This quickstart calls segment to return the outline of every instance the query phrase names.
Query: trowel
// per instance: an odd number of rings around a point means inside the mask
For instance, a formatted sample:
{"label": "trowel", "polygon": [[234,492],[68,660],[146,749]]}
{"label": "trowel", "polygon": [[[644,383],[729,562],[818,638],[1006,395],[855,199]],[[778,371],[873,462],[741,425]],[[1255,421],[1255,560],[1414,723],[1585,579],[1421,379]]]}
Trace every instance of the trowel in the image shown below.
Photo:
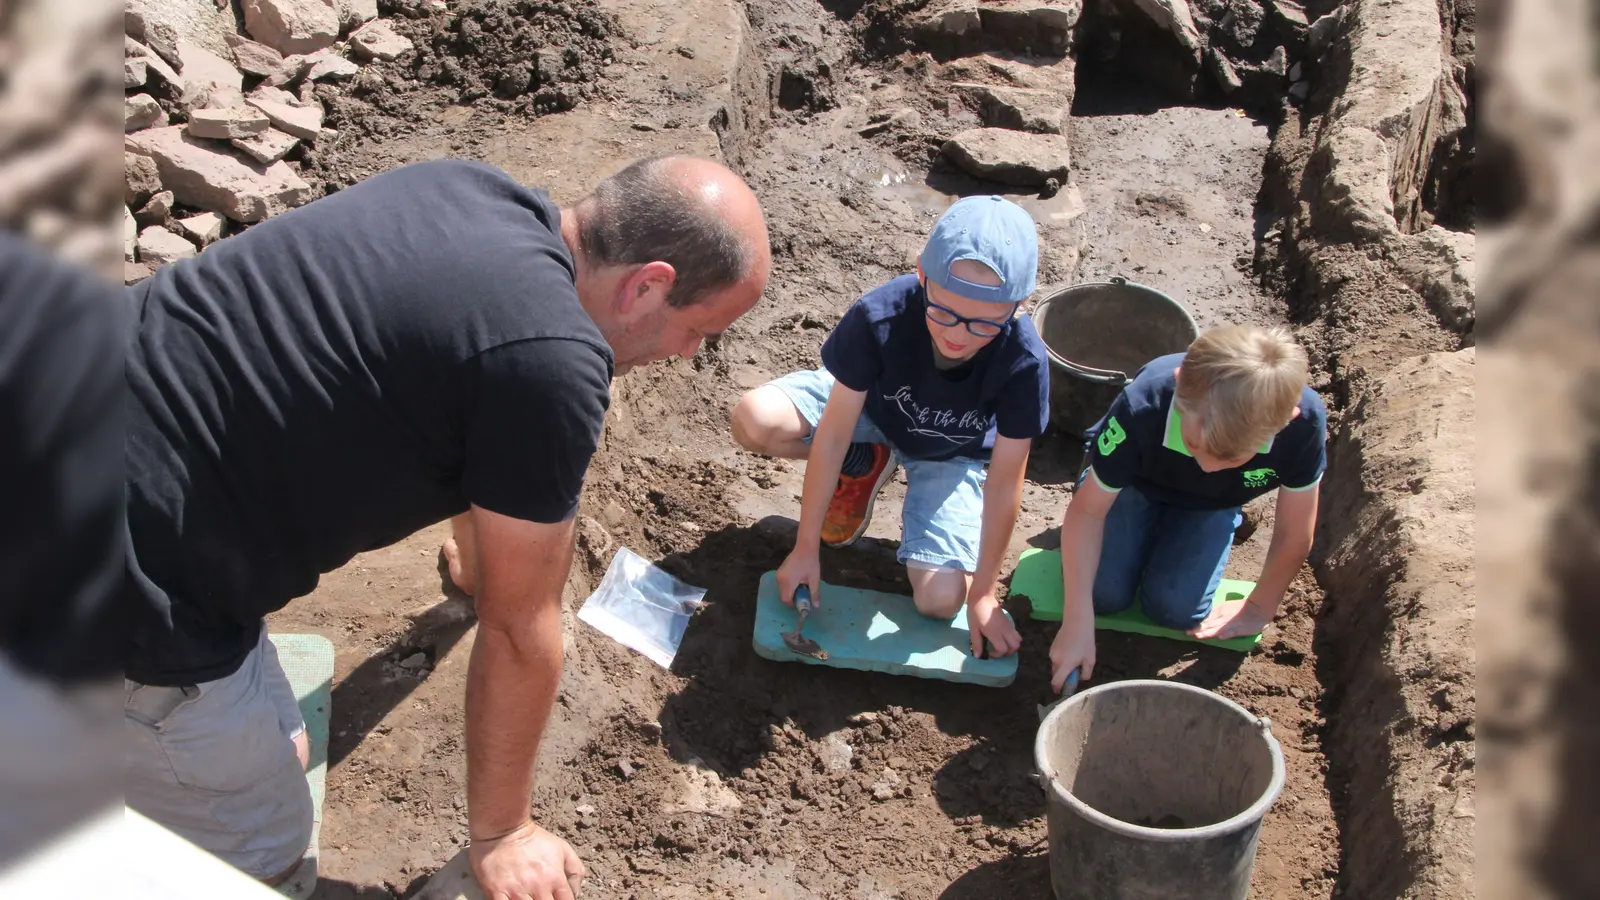
{"label": "trowel", "polygon": [[797,615],[797,623],[794,632],[783,632],[781,637],[788,648],[795,653],[823,660],[828,658],[827,653],[813,640],[806,638],[801,634],[806,619],[812,609],[812,601],[809,587],[803,584],[796,589],[794,596],[794,605]]}
{"label": "trowel", "polygon": [[1076,691],[1079,685],[1081,669],[1075,667],[1072,672],[1068,675],[1059,697],[1046,704],[1038,704],[1037,709],[1038,718],[1042,722],[1051,710],[1072,696]]}

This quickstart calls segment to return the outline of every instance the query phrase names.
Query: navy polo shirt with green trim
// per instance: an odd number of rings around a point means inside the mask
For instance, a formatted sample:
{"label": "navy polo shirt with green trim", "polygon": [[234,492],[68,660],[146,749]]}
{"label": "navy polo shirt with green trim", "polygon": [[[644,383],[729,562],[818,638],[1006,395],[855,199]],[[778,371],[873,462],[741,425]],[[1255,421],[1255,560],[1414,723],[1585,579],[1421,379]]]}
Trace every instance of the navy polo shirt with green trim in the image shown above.
{"label": "navy polo shirt with green trim", "polygon": [[1326,408],[1317,393],[1308,387],[1302,390],[1298,414],[1244,465],[1209,473],[1203,471],[1181,438],[1181,415],[1175,406],[1176,372],[1185,355],[1179,352],[1150,361],[1122,391],[1103,418],[1088,432],[1088,462],[1094,478],[1110,491],[1132,486],[1155,502],[1196,510],[1231,509],[1280,487],[1286,490],[1308,490],[1318,484],[1326,467]]}

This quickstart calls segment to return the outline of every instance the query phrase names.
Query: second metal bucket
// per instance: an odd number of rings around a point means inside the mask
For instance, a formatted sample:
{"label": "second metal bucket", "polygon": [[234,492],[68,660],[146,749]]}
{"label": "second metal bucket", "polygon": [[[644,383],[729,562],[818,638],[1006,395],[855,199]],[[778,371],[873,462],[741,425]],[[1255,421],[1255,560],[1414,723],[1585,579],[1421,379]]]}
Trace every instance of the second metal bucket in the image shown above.
{"label": "second metal bucket", "polygon": [[1184,351],[1199,333],[1189,312],[1180,302],[1153,288],[1113,277],[1110,281],[1080,284],[1059,290],[1040,301],[1030,313],[1049,354],[1051,365],[1051,422],[1063,432],[1080,437],[1100,419],[1120,391],[1146,363],[1159,356]]}

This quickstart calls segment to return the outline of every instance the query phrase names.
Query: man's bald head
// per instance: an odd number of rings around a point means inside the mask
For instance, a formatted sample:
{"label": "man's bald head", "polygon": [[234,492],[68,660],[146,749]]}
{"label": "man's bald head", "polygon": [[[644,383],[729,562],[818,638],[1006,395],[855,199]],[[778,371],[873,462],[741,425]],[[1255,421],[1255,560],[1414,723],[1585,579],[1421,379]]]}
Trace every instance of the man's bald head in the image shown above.
{"label": "man's bald head", "polygon": [[757,274],[763,282],[771,258],[767,230],[758,200],[741,178],[720,164],[696,157],[668,156],[640,160],[601,182],[592,193],[577,203],[577,235],[585,262],[592,266],[627,266],[659,261],[671,264],[676,274],[666,302],[675,309],[690,306]]}

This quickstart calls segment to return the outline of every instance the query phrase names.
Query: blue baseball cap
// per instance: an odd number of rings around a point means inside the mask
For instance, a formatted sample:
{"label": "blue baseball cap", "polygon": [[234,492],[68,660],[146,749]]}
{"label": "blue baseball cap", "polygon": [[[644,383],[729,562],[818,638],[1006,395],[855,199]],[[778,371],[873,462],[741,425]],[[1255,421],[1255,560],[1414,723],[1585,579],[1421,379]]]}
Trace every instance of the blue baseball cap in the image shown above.
{"label": "blue baseball cap", "polygon": [[[1019,206],[999,196],[969,196],[954,203],[937,222],[920,256],[921,267],[928,278],[943,288],[968,299],[1009,304],[1021,302],[1035,290],[1038,253],[1037,230],[1031,216]],[[956,277],[949,272],[952,264],[962,260],[972,260],[983,264],[1000,276],[1001,284],[997,286],[976,284]]]}

